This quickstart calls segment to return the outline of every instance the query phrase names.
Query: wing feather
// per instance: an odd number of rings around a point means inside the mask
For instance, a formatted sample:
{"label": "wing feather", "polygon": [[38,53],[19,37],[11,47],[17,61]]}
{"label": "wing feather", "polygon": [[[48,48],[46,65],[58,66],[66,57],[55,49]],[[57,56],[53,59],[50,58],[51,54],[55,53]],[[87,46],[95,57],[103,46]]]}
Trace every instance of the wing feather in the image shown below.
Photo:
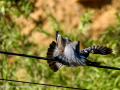
{"label": "wing feather", "polygon": [[93,46],[83,49],[79,50],[79,54],[84,55],[86,57],[90,56],[89,55],[89,53],[97,54],[106,55],[112,53],[112,49],[102,46]]}

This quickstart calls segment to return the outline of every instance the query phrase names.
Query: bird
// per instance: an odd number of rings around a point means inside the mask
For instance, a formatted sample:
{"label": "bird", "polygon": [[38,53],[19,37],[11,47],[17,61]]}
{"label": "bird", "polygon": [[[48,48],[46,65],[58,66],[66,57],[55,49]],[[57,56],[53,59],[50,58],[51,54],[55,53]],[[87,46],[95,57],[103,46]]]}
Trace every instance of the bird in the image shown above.
{"label": "bird", "polygon": [[112,49],[102,46],[93,46],[86,48],[80,50],[79,48],[80,42],[78,41],[73,42],[67,37],[66,36],[64,40],[63,38],[59,33],[59,31],[56,31],[56,43],[55,41],[51,41],[53,42],[48,46],[51,48],[48,48],[47,55],[47,57],[55,59],[57,61],[51,61],[47,60],[47,62],[52,71],[56,72],[64,65],[68,66],[69,67],[85,66],[89,66],[94,65],[92,66],[100,65],[100,62],[93,62],[87,59],[87,58],[89,55],[89,53],[97,54],[106,55],[112,53]]}

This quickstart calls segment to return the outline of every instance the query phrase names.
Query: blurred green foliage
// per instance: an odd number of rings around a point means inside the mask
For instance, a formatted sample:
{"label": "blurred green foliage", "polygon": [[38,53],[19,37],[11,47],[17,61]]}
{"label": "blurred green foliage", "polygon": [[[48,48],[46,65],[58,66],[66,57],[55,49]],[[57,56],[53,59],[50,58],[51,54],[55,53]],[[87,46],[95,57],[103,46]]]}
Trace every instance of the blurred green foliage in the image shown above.
{"label": "blurred green foliage", "polygon": [[[21,80],[35,82],[50,84],[60,85],[67,86],[77,87],[94,90],[119,90],[120,86],[120,71],[102,69],[98,68],[85,66],[83,67],[67,67],[65,66],[55,73],[51,71],[47,63],[41,60],[38,60],[30,58],[11,56],[0,54],[0,78],[17,80]],[[33,41],[29,41],[28,39],[32,33],[32,31],[37,30],[46,35],[50,38],[53,38],[53,36],[44,29],[41,24],[36,23],[36,27],[33,29],[29,35],[25,35],[21,33],[22,31],[23,26],[22,24],[18,25],[14,19],[14,17],[18,17],[20,20],[23,16],[24,17],[28,18],[29,14],[33,11],[34,11],[34,3],[32,3],[28,0],[3,0],[5,1],[0,1],[0,50],[27,54],[34,55],[46,56],[45,54],[47,49],[46,47],[42,47],[35,44],[34,43],[34,38]],[[100,37],[99,40],[95,41],[92,39],[85,41],[84,46],[87,47],[94,45],[103,45],[109,47],[113,49],[113,54],[108,55],[104,56],[100,55],[96,55],[90,54],[90,56],[88,59],[101,62],[103,66],[104,65],[119,67],[120,67],[120,17],[119,13],[116,13],[117,21],[118,19],[117,23],[103,32]],[[54,32],[55,35],[55,30],[59,30],[63,37],[69,37],[71,40],[76,41],[83,37],[78,36],[82,33],[84,36],[84,38],[86,38],[85,31],[89,29],[89,25],[88,24],[92,22],[91,18],[90,17],[92,13],[93,12],[88,12],[82,15],[80,27],[73,33],[71,33],[68,29],[66,33],[64,31],[57,20],[56,19],[51,13],[48,13],[48,22],[51,21],[53,22],[49,25]],[[60,88],[35,85],[20,83],[1,81],[0,82],[0,86],[4,86],[5,87],[0,87],[1,89],[6,90],[10,89],[11,90],[68,90],[66,89]],[[15,15],[12,18],[11,15]],[[12,61],[14,62],[9,62]]]}
{"label": "blurred green foliage", "polygon": [[93,11],[89,11],[85,13],[84,13],[81,18],[81,22],[79,26],[80,32],[84,34],[85,36],[86,31],[91,30],[89,28],[89,24],[92,23],[91,15],[95,12]]}

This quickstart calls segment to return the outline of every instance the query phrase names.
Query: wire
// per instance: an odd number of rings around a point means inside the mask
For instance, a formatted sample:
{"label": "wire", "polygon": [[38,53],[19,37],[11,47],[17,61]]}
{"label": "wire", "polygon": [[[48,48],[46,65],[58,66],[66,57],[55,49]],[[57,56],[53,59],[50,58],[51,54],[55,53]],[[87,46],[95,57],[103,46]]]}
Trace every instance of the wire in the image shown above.
{"label": "wire", "polygon": [[46,60],[55,61],[57,60],[50,58],[46,57],[42,57],[30,55],[22,54],[10,52],[2,51],[0,51],[0,53],[4,54],[13,55],[20,56],[33,58]]}
{"label": "wire", "polygon": [[104,68],[109,69],[120,70],[120,68],[107,66],[97,65],[99,66],[92,66],[95,67]]}
{"label": "wire", "polygon": [[89,89],[84,89],[71,87],[61,86],[56,85],[44,84],[31,82],[21,81],[14,80],[4,79],[0,79],[0,80],[5,81],[18,82],[31,84],[42,85],[48,86],[59,87],[63,88],[76,89],[83,90],[87,90]]}
{"label": "wire", "polygon": [[[57,61],[57,60],[50,58],[46,57],[42,57],[30,55],[22,54],[10,52],[2,51],[0,51],[0,53],[4,54],[13,55],[20,56],[33,58],[40,59],[53,61]],[[95,65],[89,65],[89,66],[101,68],[112,69],[116,70],[120,70],[120,68],[107,66],[99,65],[93,66]]]}

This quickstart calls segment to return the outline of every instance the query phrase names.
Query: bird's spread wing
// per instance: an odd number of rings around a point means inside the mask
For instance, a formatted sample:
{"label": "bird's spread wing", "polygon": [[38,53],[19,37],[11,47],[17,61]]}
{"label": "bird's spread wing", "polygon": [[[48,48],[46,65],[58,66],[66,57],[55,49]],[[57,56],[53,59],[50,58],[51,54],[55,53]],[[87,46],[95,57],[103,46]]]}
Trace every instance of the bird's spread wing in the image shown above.
{"label": "bird's spread wing", "polygon": [[78,55],[74,50],[74,49],[70,43],[69,45],[65,47],[65,51],[61,54],[55,57],[55,59],[59,61],[61,63],[68,66],[74,67],[87,65],[86,62],[87,64],[87,59],[86,58],[82,58],[78,56]]}
{"label": "bird's spread wing", "polygon": [[79,52],[79,54],[85,55],[83,56],[88,57],[89,55],[89,53],[97,54],[106,55],[112,53],[112,49],[106,47],[100,46],[92,46],[84,49],[81,49]]}

